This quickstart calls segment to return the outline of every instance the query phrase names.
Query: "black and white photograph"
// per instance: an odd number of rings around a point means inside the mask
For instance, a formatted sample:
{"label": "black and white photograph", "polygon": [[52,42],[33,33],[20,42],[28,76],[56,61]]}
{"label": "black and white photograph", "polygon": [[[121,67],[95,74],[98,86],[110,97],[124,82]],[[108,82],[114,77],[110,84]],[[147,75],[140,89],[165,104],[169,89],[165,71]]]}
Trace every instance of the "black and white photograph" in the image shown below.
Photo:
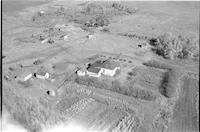
{"label": "black and white photograph", "polygon": [[1,0],[1,71],[1,131],[4,132],[199,132],[199,57],[200,1],[170,1],[164,0],[160,1],[108,0]]}

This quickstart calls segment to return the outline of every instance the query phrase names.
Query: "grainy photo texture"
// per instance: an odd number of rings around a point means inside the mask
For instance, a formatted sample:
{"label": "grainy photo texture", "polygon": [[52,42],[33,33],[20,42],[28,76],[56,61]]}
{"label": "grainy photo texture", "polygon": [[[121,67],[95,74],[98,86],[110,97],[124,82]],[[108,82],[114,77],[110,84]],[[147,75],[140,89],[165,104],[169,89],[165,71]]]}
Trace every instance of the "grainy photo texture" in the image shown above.
{"label": "grainy photo texture", "polygon": [[84,0],[80,1],[64,0],[3,0],[2,3],[2,76],[2,112],[1,123],[3,132],[199,132],[199,23],[200,1],[179,1],[88,1]]}

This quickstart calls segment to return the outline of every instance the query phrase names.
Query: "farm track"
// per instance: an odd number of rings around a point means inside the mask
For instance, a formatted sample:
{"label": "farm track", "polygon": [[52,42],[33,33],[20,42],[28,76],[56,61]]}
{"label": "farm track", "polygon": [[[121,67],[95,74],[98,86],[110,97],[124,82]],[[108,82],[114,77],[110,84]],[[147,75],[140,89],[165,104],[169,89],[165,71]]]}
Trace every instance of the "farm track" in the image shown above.
{"label": "farm track", "polygon": [[199,64],[193,64],[187,65],[175,64],[168,62],[170,61],[163,60],[159,60],[161,64],[166,66],[168,68],[172,68],[182,70],[180,71],[184,72],[199,73],[199,68],[198,70]]}
{"label": "farm track", "polygon": [[[72,47],[68,47],[64,49],[63,46],[61,49],[60,47],[58,48],[57,46],[53,46],[55,47],[47,48],[47,49],[36,52],[32,52],[32,53],[22,57],[18,58],[17,59],[6,62],[3,62],[4,65],[15,63],[20,61],[25,60],[37,58],[44,57],[43,62],[48,60],[49,59],[50,59],[57,55],[58,54],[59,54],[67,50],[70,50],[68,49]],[[53,51],[48,51],[51,50]],[[47,51],[49,52],[46,52]]]}
{"label": "farm track", "polygon": [[195,101],[196,99],[196,95],[199,91],[198,86],[199,83],[198,80],[191,78],[187,77],[189,76],[184,76],[182,82],[182,88],[179,99],[177,101],[174,110],[174,118],[171,125],[173,125],[170,127],[170,131],[175,132],[197,132],[198,130],[197,113],[196,109],[196,105]]}

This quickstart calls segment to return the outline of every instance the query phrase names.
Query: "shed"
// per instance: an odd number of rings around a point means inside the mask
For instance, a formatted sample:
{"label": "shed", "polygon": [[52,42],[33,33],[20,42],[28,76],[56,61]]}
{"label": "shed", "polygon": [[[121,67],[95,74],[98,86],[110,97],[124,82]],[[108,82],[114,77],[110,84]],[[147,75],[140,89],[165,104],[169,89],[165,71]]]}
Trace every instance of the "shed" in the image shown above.
{"label": "shed", "polygon": [[32,78],[33,74],[31,72],[27,71],[28,72],[24,72],[16,78],[16,80],[25,81],[27,81]]}
{"label": "shed", "polygon": [[86,36],[89,40],[90,39],[94,36],[91,34],[90,34]]}
{"label": "shed", "polygon": [[43,14],[46,12],[42,10],[38,13]]}
{"label": "shed", "polygon": [[65,40],[69,39],[68,38],[68,35],[66,35],[62,38]]}
{"label": "shed", "polygon": [[86,72],[81,70],[78,70],[77,73],[78,76],[85,76],[86,74]]}
{"label": "shed", "polygon": [[55,96],[55,91],[53,90],[48,90],[47,93],[48,95]]}
{"label": "shed", "polygon": [[41,41],[42,44],[47,43],[49,39],[47,38]]}

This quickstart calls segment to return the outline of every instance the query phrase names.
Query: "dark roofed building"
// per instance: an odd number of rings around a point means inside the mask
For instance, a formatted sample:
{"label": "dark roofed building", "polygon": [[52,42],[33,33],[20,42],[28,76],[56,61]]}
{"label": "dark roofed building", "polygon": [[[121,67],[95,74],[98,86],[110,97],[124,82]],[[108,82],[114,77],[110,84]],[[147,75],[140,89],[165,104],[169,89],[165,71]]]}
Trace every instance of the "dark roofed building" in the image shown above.
{"label": "dark roofed building", "polygon": [[93,67],[91,67],[87,69],[89,72],[97,73],[102,69],[94,67]]}
{"label": "dark roofed building", "polygon": [[97,61],[91,65],[91,67],[95,67],[107,69],[112,70],[116,68],[117,67],[119,67],[119,64],[113,61],[104,61],[106,62],[101,61]]}
{"label": "dark roofed building", "polygon": [[89,69],[92,68],[93,72],[98,72],[100,68],[102,74],[110,76],[114,76],[117,70],[120,70],[120,65],[117,63],[113,61],[96,61],[95,63],[91,64]]}
{"label": "dark roofed building", "polygon": [[94,67],[89,67],[87,70],[87,75],[95,77],[100,77],[102,72],[104,71],[100,68]]}

